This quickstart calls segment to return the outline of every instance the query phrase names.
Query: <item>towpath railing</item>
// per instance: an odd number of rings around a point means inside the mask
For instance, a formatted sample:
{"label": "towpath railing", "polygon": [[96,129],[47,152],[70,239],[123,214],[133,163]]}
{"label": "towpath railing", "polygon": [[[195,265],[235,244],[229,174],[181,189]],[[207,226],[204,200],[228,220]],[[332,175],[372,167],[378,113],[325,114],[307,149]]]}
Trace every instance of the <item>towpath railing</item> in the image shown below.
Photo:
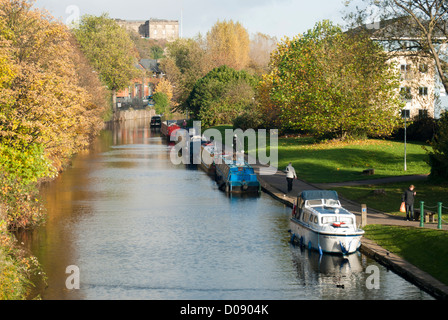
{"label": "towpath railing", "polygon": [[425,205],[424,201],[420,201],[420,227],[424,227],[425,213],[425,209],[428,214],[435,214],[435,212],[437,212],[438,220],[437,218],[438,224],[438,229],[442,229],[442,222],[447,224],[447,221],[443,220],[442,217],[442,211],[444,210],[448,211],[448,207],[444,207],[442,202],[438,202],[436,206],[429,206]]}

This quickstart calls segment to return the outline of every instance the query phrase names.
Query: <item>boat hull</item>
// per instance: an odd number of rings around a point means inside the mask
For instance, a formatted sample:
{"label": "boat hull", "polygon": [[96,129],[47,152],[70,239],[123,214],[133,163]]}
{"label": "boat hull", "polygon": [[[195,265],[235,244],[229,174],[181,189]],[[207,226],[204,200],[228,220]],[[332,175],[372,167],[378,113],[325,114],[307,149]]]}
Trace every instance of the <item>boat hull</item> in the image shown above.
{"label": "boat hull", "polygon": [[312,250],[316,250],[322,253],[339,254],[345,255],[352,254],[358,251],[358,250],[361,245],[361,239],[363,235],[363,232],[354,232],[341,229],[341,231],[333,233],[327,232],[319,232],[304,224],[296,219],[292,218],[290,221],[291,233],[291,240],[296,243],[300,243],[302,245],[307,247]]}
{"label": "boat hull", "polygon": [[[215,177],[216,181],[221,189],[228,193],[261,193],[261,185],[251,167],[237,168],[232,169],[229,165],[225,164],[216,164],[216,173]],[[245,175],[244,172],[248,172]]]}

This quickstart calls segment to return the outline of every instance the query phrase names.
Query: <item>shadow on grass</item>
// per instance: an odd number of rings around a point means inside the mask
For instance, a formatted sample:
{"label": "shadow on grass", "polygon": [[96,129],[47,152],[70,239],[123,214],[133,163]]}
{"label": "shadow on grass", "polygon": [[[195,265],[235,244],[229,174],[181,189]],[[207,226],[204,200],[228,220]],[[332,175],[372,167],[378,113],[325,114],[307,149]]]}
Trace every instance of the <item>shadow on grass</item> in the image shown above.
{"label": "shadow on grass", "polygon": [[[357,180],[373,179],[393,176],[429,173],[429,167],[426,163],[427,154],[422,153],[408,153],[407,158],[408,171],[404,171],[404,157],[396,153],[392,153],[387,151],[356,148],[346,148],[312,149],[298,149],[293,151],[285,150],[285,146],[280,146],[279,149],[280,168],[290,162],[294,165],[300,177],[309,182],[314,183],[339,182]],[[367,169],[375,169],[375,175],[371,176],[363,175],[363,171]]]}

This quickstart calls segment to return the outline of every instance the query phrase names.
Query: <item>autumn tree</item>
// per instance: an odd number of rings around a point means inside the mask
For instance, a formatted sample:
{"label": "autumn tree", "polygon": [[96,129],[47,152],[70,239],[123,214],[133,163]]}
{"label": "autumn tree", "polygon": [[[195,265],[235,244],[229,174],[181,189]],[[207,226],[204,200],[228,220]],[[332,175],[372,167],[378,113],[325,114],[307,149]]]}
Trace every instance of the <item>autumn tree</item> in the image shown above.
{"label": "autumn tree", "polygon": [[2,74],[0,81],[0,183],[4,186],[0,198],[10,218],[9,225],[23,227],[35,222],[34,213],[38,211],[25,199],[30,199],[30,191],[23,195],[23,190],[28,190],[40,180],[46,178],[52,178],[68,161],[74,154],[87,147],[93,138],[100,130],[107,101],[103,95],[102,86],[98,79],[93,77],[92,69],[87,65],[79,65],[87,62],[76,46],[76,42],[65,25],[56,21],[47,13],[32,8],[32,2],[25,0],[0,0],[0,67]]}
{"label": "autumn tree", "polygon": [[249,36],[247,30],[238,22],[231,21],[218,21],[207,34],[207,50],[214,67],[218,67],[225,65],[236,70],[241,70],[246,68],[249,62],[250,42]]}
{"label": "autumn tree", "polygon": [[164,56],[164,50],[166,46],[167,42],[166,40],[158,40],[143,38],[136,32],[132,30],[127,30],[131,39],[134,43],[140,59],[162,59]]}
{"label": "autumn tree", "polygon": [[161,60],[161,67],[172,85],[174,90],[174,100],[183,108],[185,108],[185,102],[197,80],[203,77],[212,69],[210,61],[200,37],[195,39],[178,39],[168,44],[165,58]]}
{"label": "autumn tree", "polygon": [[277,45],[277,39],[268,35],[259,32],[251,36],[250,41],[250,49],[249,56],[250,60],[249,64],[249,68],[253,70],[257,74],[261,75],[269,72],[269,65],[271,53],[276,49]]}
{"label": "autumn tree", "polygon": [[186,103],[188,108],[194,118],[202,121],[204,126],[211,126],[221,124],[229,124],[249,107],[254,103],[255,89],[258,80],[244,71],[237,71],[226,66],[222,66],[212,70],[205,76],[197,81]]}
{"label": "autumn tree", "polygon": [[120,27],[117,22],[109,18],[107,14],[98,16],[87,15],[83,16],[78,26],[73,31],[80,45],[83,52],[95,68],[104,84],[112,91],[114,108],[116,107],[116,92],[127,87],[132,79],[137,78],[140,74],[135,66],[138,55],[135,46],[126,30]]}
{"label": "autumn tree", "polygon": [[173,97],[173,87],[169,80],[165,79],[161,79],[158,84],[157,84],[154,92],[157,93],[164,93],[167,97],[169,102],[170,101],[171,101]]}
{"label": "autumn tree", "polygon": [[402,106],[398,93],[398,77],[393,66],[388,63],[388,57],[378,45],[363,35],[348,35],[328,21],[322,21],[304,34],[291,39],[287,38],[279,45],[272,58],[272,73],[264,78],[266,88],[270,88],[269,97],[280,110],[280,120],[283,127],[298,130],[306,130],[318,136],[328,135],[343,138],[349,136],[384,136],[390,134],[398,125],[398,112]]}

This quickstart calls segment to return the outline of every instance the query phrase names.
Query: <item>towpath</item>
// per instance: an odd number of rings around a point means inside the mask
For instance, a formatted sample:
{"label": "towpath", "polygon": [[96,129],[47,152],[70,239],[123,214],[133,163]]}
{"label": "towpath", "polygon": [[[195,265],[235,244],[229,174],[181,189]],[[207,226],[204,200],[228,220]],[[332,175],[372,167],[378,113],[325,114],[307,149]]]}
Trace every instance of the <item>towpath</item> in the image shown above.
{"label": "towpath", "polygon": [[[438,299],[448,300],[448,286],[439,281],[429,274],[421,270],[397,255],[381,247],[369,239],[363,238],[361,249],[363,253],[373,258],[431,294]],[[336,186],[349,185],[373,184],[387,183],[399,181],[413,181],[428,178],[424,176],[417,176],[397,177],[384,179],[349,182],[334,184],[310,184],[301,180],[295,180],[292,191],[288,193],[287,188],[286,175],[281,171],[277,171],[277,173],[272,175],[259,175],[259,179],[262,185],[263,191],[287,205],[292,207],[297,196],[301,191],[306,190],[328,189]],[[367,210],[367,224],[374,224],[419,227],[420,223],[417,221],[407,221],[400,217],[394,216],[369,208]],[[361,224],[361,204],[355,202],[344,198],[340,198],[341,204],[356,215],[357,223]],[[431,224],[425,223],[425,228],[437,229],[437,224]],[[258,174],[262,165],[252,165]],[[448,230],[448,225],[442,225],[444,230]]]}
{"label": "towpath", "polygon": [[[339,186],[370,185],[397,182],[402,182],[420,180],[428,179],[426,175],[403,176],[378,179],[374,179],[359,181],[352,181],[340,183],[318,184],[311,184],[299,179],[294,181],[292,192],[287,192],[286,174],[279,169],[276,174],[270,175],[259,175],[260,181],[265,192],[276,198],[286,204],[292,207],[296,199],[298,194],[305,190],[330,189]],[[367,224],[373,224],[394,225],[419,227],[420,221],[407,221],[402,217],[397,217],[371,208],[367,208]],[[359,223],[361,223],[361,204],[348,199],[340,198],[341,204],[356,215]],[[437,223],[425,223],[425,228],[437,228]],[[257,173],[259,173],[262,165],[257,164],[253,166]],[[448,230],[448,225],[442,225],[443,230]]]}

